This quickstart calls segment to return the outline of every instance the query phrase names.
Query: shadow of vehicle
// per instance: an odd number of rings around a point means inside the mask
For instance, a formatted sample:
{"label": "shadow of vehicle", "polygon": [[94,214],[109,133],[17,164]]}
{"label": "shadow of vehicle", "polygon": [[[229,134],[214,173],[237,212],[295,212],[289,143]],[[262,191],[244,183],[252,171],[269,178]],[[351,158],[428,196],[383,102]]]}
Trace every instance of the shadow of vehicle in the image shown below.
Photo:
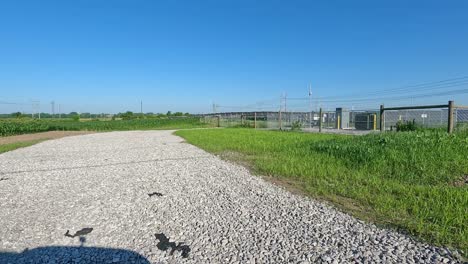
{"label": "shadow of vehicle", "polygon": [[45,247],[40,247],[28,250],[27,249],[20,253],[12,252],[4,252],[0,251],[0,263],[5,264],[9,263],[13,264],[20,263],[89,263],[128,263],[149,264],[150,262],[143,256],[133,251],[123,249],[79,246],[47,246]]}

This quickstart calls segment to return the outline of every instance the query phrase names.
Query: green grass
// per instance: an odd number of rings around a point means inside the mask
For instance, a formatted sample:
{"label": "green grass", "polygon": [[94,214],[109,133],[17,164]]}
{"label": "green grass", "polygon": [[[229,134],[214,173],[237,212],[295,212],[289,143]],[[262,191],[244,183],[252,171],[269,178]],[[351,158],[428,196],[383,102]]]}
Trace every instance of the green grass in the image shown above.
{"label": "green grass", "polygon": [[43,119],[39,120],[25,119],[0,119],[0,136],[7,136],[58,130],[73,131],[87,130],[92,131],[105,131],[128,130],[141,130],[164,129],[179,129],[205,127],[211,126],[208,124],[203,123],[197,118],[154,118],[150,119],[119,120],[109,121],[74,121],[70,119]]}
{"label": "green grass", "polygon": [[41,140],[36,140],[20,142],[6,144],[0,145],[0,154],[6,152],[11,151],[16,149],[30,146],[41,142],[47,139],[39,139]]}
{"label": "green grass", "polygon": [[463,250],[466,257],[468,249],[468,186],[455,184],[468,174],[468,131],[451,135],[438,131],[427,131],[375,134],[363,136],[352,136],[269,131],[261,131],[249,129],[225,129],[219,130],[209,129],[207,130],[188,130],[175,132],[189,142],[211,152],[219,154],[235,152],[242,155],[243,161],[247,161],[257,173],[295,181],[303,191],[312,196],[330,201],[347,211],[363,219],[390,226],[403,230],[434,244],[450,246]]}

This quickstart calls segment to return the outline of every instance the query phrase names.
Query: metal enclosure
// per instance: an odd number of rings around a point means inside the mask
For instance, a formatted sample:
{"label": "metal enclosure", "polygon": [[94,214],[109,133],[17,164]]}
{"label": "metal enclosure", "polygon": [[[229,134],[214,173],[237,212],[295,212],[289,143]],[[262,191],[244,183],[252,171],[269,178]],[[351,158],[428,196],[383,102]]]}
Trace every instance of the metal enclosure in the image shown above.
{"label": "metal enclosure", "polygon": [[363,112],[364,113],[359,113],[355,115],[354,119],[355,125],[355,129],[360,130],[372,130],[375,128],[376,124],[374,124],[374,121],[377,119],[373,116],[377,115],[375,113]]}
{"label": "metal enclosure", "polygon": [[350,113],[348,110],[341,108],[336,108],[336,122],[335,120],[336,128],[339,129],[349,129],[350,127]]}

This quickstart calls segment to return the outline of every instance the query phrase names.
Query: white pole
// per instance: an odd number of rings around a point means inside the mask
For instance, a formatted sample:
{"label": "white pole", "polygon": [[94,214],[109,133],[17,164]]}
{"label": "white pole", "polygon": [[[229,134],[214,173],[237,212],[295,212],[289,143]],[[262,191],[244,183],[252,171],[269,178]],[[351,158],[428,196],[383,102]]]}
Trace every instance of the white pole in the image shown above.
{"label": "white pole", "polygon": [[310,110],[309,115],[309,127],[312,128],[312,97],[311,84],[309,84],[309,109],[310,107],[309,112]]}

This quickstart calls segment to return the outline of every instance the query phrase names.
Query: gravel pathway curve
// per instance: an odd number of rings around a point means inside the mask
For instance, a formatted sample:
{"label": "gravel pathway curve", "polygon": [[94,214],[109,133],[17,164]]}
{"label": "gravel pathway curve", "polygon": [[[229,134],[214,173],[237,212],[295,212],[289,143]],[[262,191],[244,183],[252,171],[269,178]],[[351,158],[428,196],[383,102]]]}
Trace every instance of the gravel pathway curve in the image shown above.
{"label": "gravel pathway curve", "polygon": [[245,168],[221,160],[215,156],[186,143],[170,131],[132,131],[104,133],[70,137],[49,141],[0,155],[0,255],[0,263],[43,263],[61,263],[65,261],[91,263],[363,263],[457,263],[452,252],[417,242],[403,235],[367,224],[322,203],[293,194],[250,174]]}

